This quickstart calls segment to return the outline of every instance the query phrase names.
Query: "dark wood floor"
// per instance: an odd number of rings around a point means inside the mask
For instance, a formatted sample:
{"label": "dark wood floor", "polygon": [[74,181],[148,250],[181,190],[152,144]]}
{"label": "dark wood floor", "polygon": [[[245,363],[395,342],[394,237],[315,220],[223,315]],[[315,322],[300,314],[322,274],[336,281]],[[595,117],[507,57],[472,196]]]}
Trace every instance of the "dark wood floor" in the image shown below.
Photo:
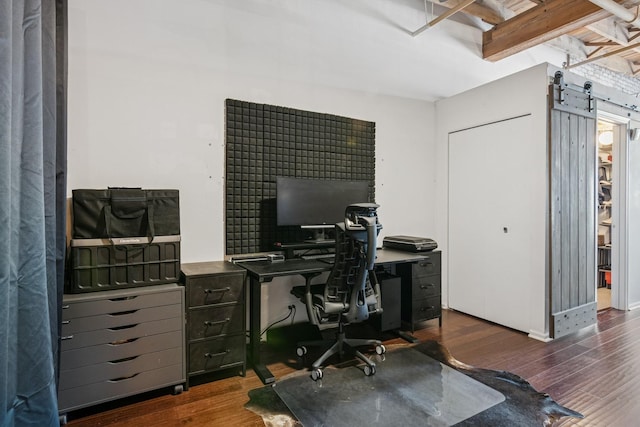
{"label": "dark wood floor", "polygon": [[[457,360],[479,367],[509,371],[526,378],[536,389],[549,393],[557,402],[586,415],[583,420],[565,419],[556,424],[564,426],[634,426],[640,418],[640,310],[629,312],[607,310],[598,314],[598,325],[548,343],[532,340],[524,334],[453,311],[444,311],[443,326],[439,328],[436,321],[427,322],[424,328],[413,334],[421,340],[436,340],[445,345]],[[125,401],[70,414],[69,426],[179,426],[264,426],[263,419],[243,407],[248,400],[248,392],[263,385],[251,369],[245,377],[235,376],[191,387],[188,391],[175,396],[163,390]],[[268,367],[278,378],[292,371],[298,366],[295,358],[276,351],[267,354]],[[404,342],[396,338],[384,342],[390,344]]]}

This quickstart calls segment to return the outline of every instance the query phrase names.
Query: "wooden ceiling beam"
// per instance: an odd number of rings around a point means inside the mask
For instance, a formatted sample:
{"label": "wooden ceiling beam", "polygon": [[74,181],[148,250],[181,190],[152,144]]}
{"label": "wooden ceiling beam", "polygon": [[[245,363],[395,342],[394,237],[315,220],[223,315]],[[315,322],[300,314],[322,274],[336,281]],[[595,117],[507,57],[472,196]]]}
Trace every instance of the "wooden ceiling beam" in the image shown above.
{"label": "wooden ceiling beam", "polygon": [[483,58],[492,61],[497,61],[585,26],[608,17],[609,13],[587,0],[549,0],[544,3],[534,7],[514,17],[496,25],[490,30],[483,32]]}
{"label": "wooden ceiling beam", "polygon": [[605,41],[603,42],[585,42],[584,45],[587,46],[592,47],[611,46],[616,46],[620,44],[614,41]]}

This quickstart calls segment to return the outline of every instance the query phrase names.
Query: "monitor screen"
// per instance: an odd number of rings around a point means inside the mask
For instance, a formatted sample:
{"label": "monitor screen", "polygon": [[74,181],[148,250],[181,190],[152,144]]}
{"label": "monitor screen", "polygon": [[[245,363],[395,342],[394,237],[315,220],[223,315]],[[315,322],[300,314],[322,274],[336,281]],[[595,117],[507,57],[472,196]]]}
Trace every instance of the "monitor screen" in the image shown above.
{"label": "monitor screen", "polygon": [[316,227],[320,226],[333,227],[336,223],[344,221],[344,215],[346,207],[351,204],[369,202],[368,181],[324,180],[319,180],[284,177],[277,177],[277,222],[279,226],[291,225]]}

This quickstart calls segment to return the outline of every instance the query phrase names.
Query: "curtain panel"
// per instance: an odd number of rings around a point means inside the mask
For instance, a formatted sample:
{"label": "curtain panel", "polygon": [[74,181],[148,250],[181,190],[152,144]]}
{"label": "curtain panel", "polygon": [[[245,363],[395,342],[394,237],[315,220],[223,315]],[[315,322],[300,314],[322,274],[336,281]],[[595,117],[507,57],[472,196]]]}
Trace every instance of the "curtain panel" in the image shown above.
{"label": "curtain panel", "polygon": [[0,426],[59,426],[56,389],[60,295],[63,285],[65,234],[63,228],[65,211],[61,202],[66,198],[66,144],[57,140],[56,61],[56,0],[0,0],[0,325],[0,401],[3,405],[0,415]]}

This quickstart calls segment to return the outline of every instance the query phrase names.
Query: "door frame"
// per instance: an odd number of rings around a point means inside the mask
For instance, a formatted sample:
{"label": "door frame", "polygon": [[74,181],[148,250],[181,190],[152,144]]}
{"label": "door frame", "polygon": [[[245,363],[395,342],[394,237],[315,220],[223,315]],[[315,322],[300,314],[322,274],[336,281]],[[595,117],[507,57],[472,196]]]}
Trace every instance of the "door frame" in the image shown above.
{"label": "door frame", "polygon": [[[630,120],[627,114],[622,116],[617,107],[602,103],[597,110],[597,119],[607,121],[615,125],[612,149],[612,180],[614,184],[612,192],[612,205],[611,248],[611,273],[613,285],[611,291],[611,308],[623,310],[629,310],[628,294],[629,290],[628,277],[628,194],[627,188],[628,176],[628,151]],[[597,282],[593,285],[597,287]]]}

